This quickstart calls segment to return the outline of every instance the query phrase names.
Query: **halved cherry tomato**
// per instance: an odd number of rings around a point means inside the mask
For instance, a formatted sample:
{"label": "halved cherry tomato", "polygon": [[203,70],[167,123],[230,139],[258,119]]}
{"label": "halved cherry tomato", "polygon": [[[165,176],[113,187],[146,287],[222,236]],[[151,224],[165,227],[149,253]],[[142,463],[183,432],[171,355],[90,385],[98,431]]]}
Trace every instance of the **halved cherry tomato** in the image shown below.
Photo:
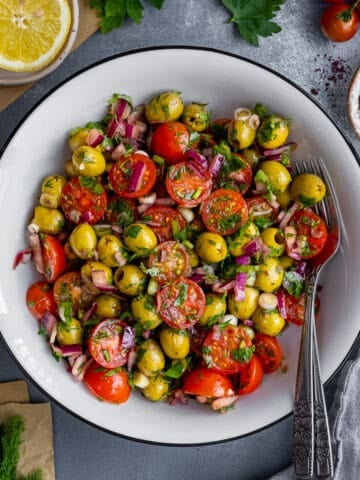
{"label": "halved cherry tomato", "polygon": [[201,209],[201,216],[205,225],[210,232],[222,235],[230,235],[236,232],[248,219],[248,209],[245,201],[241,193],[231,190],[223,189],[219,189],[212,192],[208,198],[204,200]]}
{"label": "halved cherry tomato", "polygon": [[42,253],[45,267],[44,272],[45,277],[48,282],[52,283],[66,270],[67,266],[67,262],[65,253],[64,248],[60,241],[55,237],[49,234],[40,234],[40,239],[42,247]]}
{"label": "halved cherry tomato", "polygon": [[107,369],[101,366],[94,361],[93,361],[86,370],[84,377],[84,383],[93,394],[100,399],[108,402],[117,404],[124,403],[127,401],[130,395],[131,391],[128,381],[128,375],[125,370],[121,369],[121,367],[114,369]]}
{"label": "halved cherry tomato", "polygon": [[124,198],[138,198],[146,195],[150,192],[154,185],[156,180],[156,167],[153,161],[146,155],[136,152],[131,154],[127,154],[121,157],[111,168],[109,174],[109,184],[116,194]]}
{"label": "halved cherry tomato", "polygon": [[319,254],[325,245],[328,237],[328,233],[326,225],[323,219],[312,210],[309,208],[305,208],[300,210],[297,210],[291,219],[290,225],[296,228],[296,236],[303,236],[304,244],[299,246],[296,242],[294,247],[302,259],[309,259]]}
{"label": "halved cherry tomato", "polygon": [[262,383],[264,372],[261,361],[257,355],[253,354],[252,358],[247,366],[239,372],[239,388],[237,394],[240,395],[248,394],[254,392],[260,385]]}
{"label": "halved cherry tomato", "polygon": [[157,272],[152,275],[158,282],[160,284],[173,281],[180,277],[186,277],[190,275],[191,271],[189,256],[185,247],[180,243],[176,241],[161,242],[156,248],[155,252],[150,255],[148,263],[150,268],[155,268]]}
{"label": "halved cherry tomato", "polygon": [[30,286],[27,290],[26,295],[26,303],[29,310],[35,319],[40,320],[46,311],[55,314],[57,310],[57,305],[54,298],[52,287],[48,282],[44,281],[38,281]]}
{"label": "halved cherry tomato", "polygon": [[251,340],[244,329],[239,326],[217,324],[212,327],[204,341],[202,350],[203,358],[208,368],[215,370],[224,374],[234,374],[240,371],[250,360],[252,356],[252,344]]}
{"label": "halved cherry tomato", "polygon": [[127,324],[119,319],[106,319],[101,321],[92,328],[88,341],[88,348],[91,355],[97,363],[106,368],[114,368],[125,365],[128,359],[129,352],[129,348],[123,346],[122,343],[124,331]]}
{"label": "halved cherry tomato", "polygon": [[151,147],[152,152],[164,158],[166,162],[169,166],[184,160],[184,153],[188,147],[190,139],[190,135],[186,126],[179,122],[171,121],[163,123],[156,127],[152,135],[151,142]]}
{"label": "halved cherry tomato", "polygon": [[248,208],[248,212],[249,218],[252,221],[258,217],[260,217],[271,220],[275,220],[277,216],[279,209],[274,207],[268,203],[266,199],[264,199],[261,195],[257,195],[246,199],[246,203]]}
{"label": "halved cherry tomato", "polygon": [[79,309],[86,308],[92,299],[86,297],[84,289],[84,286],[80,271],[71,271],[65,273],[56,279],[53,288],[54,297],[59,308],[71,308],[72,314],[75,314]]}
{"label": "halved cherry tomato", "polygon": [[192,395],[203,396],[209,398],[219,398],[234,395],[234,390],[230,379],[221,373],[210,370],[204,367],[200,367],[190,373],[184,383],[184,393]]}
{"label": "halved cherry tomato", "polygon": [[213,183],[208,173],[206,172],[202,173],[199,169],[193,170],[191,161],[185,161],[172,166],[169,169],[166,176],[166,188],[169,195],[178,205],[190,208],[197,206],[209,196],[212,188]]}
{"label": "halved cherry tomato", "polygon": [[190,349],[192,353],[194,353],[199,356],[202,356],[202,351],[203,343],[208,333],[208,332],[207,328],[202,326],[198,324],[195,324],[195,325],[189,328],[190,340]]}
{"label": "halved cherry tomato", "polygon": [[179,211],[170,207],[162,206],[153,206],[146,211],[141,219],[142,222],[150,226],[157,236],[159,242],[162,242],[172,240],[174,235],[174,231],[180,231],[184,229],[186,225],[186,221]]}
{"label": "halved cherry tomato", "polygon": [[226,160],[224,165],[222,166],[227,168],[221,168],[216,180],[218,188],[227,188],[238,191],[244,195],[250,188],[252,183],[253,173],[251,166],[244,156],[237,153],[232,153],[232,159],[231,164],[232,170],[229,170]]}
{"label": "halved cherry tomato", "polygon": [[184,278],[180,278],[174,282],[161,288],[157,293],[156,300],[158,312],[166,324],[175,329],[187,329],[198,322],[204,311],[206,299],[203,290],[192,280]]}
{"label": "halved cherry tomato", "polygon": [[279,342],[276,338],[257,332],[255,335],[255,351],[261,362],[263,367],[264,373],[271,373],[277,370],[281,365],[283,357],[282,348]]}
{"label": "halved cherry tomato", "polygon": [[305,297],[303,293],[298,297],[293,296],[286,291],[284,291],[284,305],[286,313],[286,320],[297,325],[301,325],[304,323],[305,313]]}
{"label": "halved cherry tomato", "polygon": [[120,197],[115,195],[109,199],[106,209],[105,214],[105,220],[109,223],[118,225],[122,227],[132,224],[136,221],[137,215],[136,204],[134,200]]}
{"label": "halved cherry tomato", "polygon": [[107,194],[103,186],[99,183],[95,177],[83,177],[81,176],[72,178],[63,188],[61,199],[61,206],[67,220],[73,223],[77,224],[81,222],[85,222],[91,224],[95,224],[101,219],[104,214],[107,203]]}
{"label": "halved cherry tomato", "polygon": [[345,42],[354,37],[358,29],[359,23],[359,16],[356,10],[350,11],[351,5],[343,2],[335,4],[327,8],[323,13],[320,20],[320,25],[322,33],[330,40],[336,42]]}

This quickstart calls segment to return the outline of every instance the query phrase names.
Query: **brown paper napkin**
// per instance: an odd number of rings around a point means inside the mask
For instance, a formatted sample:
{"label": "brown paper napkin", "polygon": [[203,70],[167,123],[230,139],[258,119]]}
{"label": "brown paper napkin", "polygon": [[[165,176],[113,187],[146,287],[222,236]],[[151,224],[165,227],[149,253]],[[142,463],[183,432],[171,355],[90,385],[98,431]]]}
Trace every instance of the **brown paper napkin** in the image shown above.
{"label": "brown paper napkin", "polygon": [[[99,19],[96,14],[95,10],[89,9],[88,0],[78,0],[79,6],[79,26],[77,36],[71,51],[73,51],[94,33],[98,28]],[[0,86],[0,111],[5,109],[31,87],[34,84],[24,84],[26,85],[8,86]]]}
{"label": "brown paper napkin", "polygon": [[25,426],[25,430],[22,436],[22,442],[20,446],[20,457],[18,465],[18,474],[23,475],[27,475],[39,468],[43,471],[43,480],[55,480],[54,457],[51,407],[49,403],[33,404],[29,403],[29,396],[26,381],[16,381],[14,382],[4,383],[0,384],[0,425],[14,415],[20,415],[24,420]]}

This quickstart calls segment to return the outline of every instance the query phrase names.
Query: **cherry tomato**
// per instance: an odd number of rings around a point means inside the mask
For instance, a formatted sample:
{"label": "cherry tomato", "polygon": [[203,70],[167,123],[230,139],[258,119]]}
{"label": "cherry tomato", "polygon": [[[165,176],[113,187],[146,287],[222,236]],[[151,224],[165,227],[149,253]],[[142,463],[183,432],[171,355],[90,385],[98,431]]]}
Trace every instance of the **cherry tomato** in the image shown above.
{"label": "cherry tomato", "polygon": [[253,354],[252,358],[247,366],[239,372],[239,388],[237,392],[238,395],[242,395],[251,393],[255,391],[260,385],[262,383],[264,372],[262,364],[259,358],[256,354]]}
{"label": "cherry tomato", "polygon": [[46,311],[55,314],[57,310],[57,305],[54,298],[52,287],[48,282],[44,281],[38,281],[30,286],[27,290],[26,297],[26,303],[29,310],[35,319],[40,320]]}
{"label": "cherry tomato", "polygon": [[283,355],[281,346],[278,340],[274,337],[269,336],[265,334],[259,333],[255,333],[255,351],[261,362],[263,367],[264,373],[271,373],[277,370],[281,366]]}
{"label": "cherry tomato", "polygon": [[156,206],[148,208],[144,214],[141,220],[144,223],[150,226],[157,236],[159,243],[173,239],[174,231],[182,231],[186,226],[186,221],[179,211],[169,207],[163,206]]}
{"label": "cherry tomato", "polygon": [[[239,191],[244,195],[250,188],[252,183],[253,173],[251,166],[244,156],[236,153],[232,153],[232,162],[233,170],[229,172],[227,168],[220,170],[218,175],[216,181],[218,188],[230,188]],[[226,167],[226,161],[225,164]]]}
{"label": "cherry tomato", "polygon": [[83,222],[91,224],[95,224],[103,217],[107,203],[107,195],[103,186],[97,181],[95,177],[80,177],[73,177],[63,188],[61,199],[61,206],[67,220],[76,224]]}
{"label": "cherry tomato", "polygon": [[[352,7],[346,3],[336,3],[325,10],[321,16],[320,25],[322,33],[330,40],[336,42],[345,42],[354,37],[358,29],[359,21],[359,16],[357,11],[350,11],[348,10]],[[349,11],[349,20],[338,17],[342,15],[344,16],[346,11]]]}
{"label": "cherry tomato", "polygon": [[119,367],[115,369],[107,369],[101,366],[94,361],[93,361],[87,369],[84,375],[84,383],[93,394],[100,399],[108,402],[117,404],[124,403],[128,400],[131,392],[131,389],[128,383],[128,374]]}
{"label": "cherry tomato", "polygon": [[155,252],[149,256],[149,267],[157,270],[153,275],[160,285],[161,284],[171,282],[182,276],[183,277],[189,276],[191,272],[189,256],[185,247],[180,243],[176,241],[166,241],[168,242],[163,242],[156,247]]}
{"label": "cherry tomato", "polygon": [[206,298],[203,290],[193,280],[181,278],[170,284],[163,286],[157,293],[156,299],[157,309],[164,322],[169,326],[176,329],[186,329],[192,326],[198,322],[204,311]]}
{"label": "cherry tomato", "polygon": [[209,398],[219,398],[234,395],[234,392],[232,384],[229,378],[222,374],[208,369],[204,367],[200,367],[190,373],[184,383],[184,393],[199,396],[203,396]]}
{"label": "cherry tomato", "polygon": [[90,299],[84,298],[84,286],[80,271],[71,271],[63,274],[55,281],[53,288],[54,297],[57,304],[60,307],[66,308],[71,307],[72,314],[75,314],[79,309],[87,307]]}
{"label": "cherry tomato", "polygon": [[136,221],[137,215],[136,204],[134,200],[130,199],[122,198],[115,195],[109,199],[106,209],[105,214],[105,218],[106,222],[124,227],[133,223]]}
{"label": "cherry tomato", "polygon": [[122,343],[126,323],[117,319],[106,319],[99,322],[91,331],[88,342],[88,348],[91,355],[97,363],[106,368],[114,368],[125,365],[128,359],[129,348],[123,346]]}
{"label": "cherry tomato", "polygon": [[245,201],[241,193],[231,190],[223,189],[219,189],[212,192],[208,198],[204,200],[201,209],[201,217],[206,227],[210,232],[222,235],[230,235],[236,232],[248,219],[248,209]]}
{"label": "cherry tomato", "polygon": [[293,296],[286,291],[284,291],[284,299],[286,315],[286,320],[297,325],[303,325],[304,321],[305,313],[305,297],[303,293],[298,297]]}
{"label": "cherry tomato", "polygon": [[109,184],[116,194],[124,198],[138,198],[146,195],[150,192],[154,185],[156,180],[156,167],[153,161],[146,155],[136,152],[131,154],[127,154],[121,157],[111,168],[109,174]]}
{"label": "cherry tomato", "polygon": [[190,135],[186,126],[179,122],[171,121],[163,123],[156,127],[155,131],[153,133],[151,141],[151,149],[153,153],[163,157],[169,166],[184,160],[184,153],[188,147],[190,139]]}
{"label": "cherry tomato", "polygon": [[202,351],[203,343],[208,333],[207,328],[195,323],[195,325],[193,326],[188,329],[190,336],[190,349],[192,353],[194,353],[199,356],[202,356]]}
{"label": "cherry tomato", "polygon": [[209,196],[212,188],[213,183],[207,172],[202,173],[200,170],[192,168],[192,162],[182,162],[170,167],[166,176],[166,188],[169,195],[178,205],[190,208],[197,206]]}
{"label": "cherry tomato", "polygon": [[250,198],[246,199],[246,203],[248,208],[249,219],[253,221],[258,217],[259,217],[271,220],[275,220],[277,216],[279,209],[274,207],[268,203],[266,199],[264,199],[261,195],[257,195]]}
{"label": "cherry tomato", "polygon": [[45,268],[44,273],[46,279],[49,283],[53,283],[67,268],[67,262],[64,248],[60,241],[55,237],[49,234],[41,234],[40,237],[42,248],[42,252],[44,263]]}
{"label": "cherry tomato", "polygon": [[295,212],[289,224],[296,229],[296,238],[300,237],[302,241],[296,240],[294,246],[287,247],[288,253],[291,257],[292,250],[296,248],[296,253],[303,259],[309,259],[319,254],[325,245],[328,237],[328,233],[326,225],[323,219],[317,215],[314,211],[309,208],[305,208]]}
{"label": "cherry tomato", "polygon": [[240,371],[250,360],[252,355],[251,340],[244,329],[242,327],[230,325],[214,325],[209,332],[204,341],[202,350],[203,358],[208,368],[215,370],[224,374],[234,374]]}

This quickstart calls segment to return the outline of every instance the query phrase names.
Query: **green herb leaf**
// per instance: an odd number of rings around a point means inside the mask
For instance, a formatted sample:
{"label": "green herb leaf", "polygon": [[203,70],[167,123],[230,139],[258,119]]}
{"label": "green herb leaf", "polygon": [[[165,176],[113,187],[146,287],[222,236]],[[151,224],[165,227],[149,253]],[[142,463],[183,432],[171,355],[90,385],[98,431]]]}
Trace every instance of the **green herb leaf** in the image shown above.
{"label": "green herb leaf", "polygon": [[281,31],[281,27],[276,23],[270,20],[275,17],[277,12],[280,10],[280,6],[284,4],[286,0],[222,0],[223,5],[231,12],[232,16],[230,22],[234,23],[243,39],[255,46],[259,46],[259,36],[268,37]]}

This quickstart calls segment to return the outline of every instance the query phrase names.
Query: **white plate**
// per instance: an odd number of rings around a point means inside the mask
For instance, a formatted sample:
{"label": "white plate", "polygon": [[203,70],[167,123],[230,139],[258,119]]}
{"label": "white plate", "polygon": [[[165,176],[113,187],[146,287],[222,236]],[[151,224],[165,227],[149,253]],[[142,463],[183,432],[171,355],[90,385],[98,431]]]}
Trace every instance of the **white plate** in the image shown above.
{"label": "white plate", "polygon": [[11,270],[15,253],[25,245],[25,231],[44,176],[56,172],[61,173],[64,162],[69,156],[66,141],[69,129],[102,118],[108,98],[115,92],[127,93],[137,104],[146,101],[157,92],[172,89],[181,91],[185,100],[208,103],[215,117],[232,115],[234,108],[262,102],[272,110],[292,120],[292,140],[298,142],[297,159],[311,153],[325,159],[339,198],[344,225],[343,246],[322,277],[321,310],[318,326],[322,370],[324,379],[329,379],[345,358],[358,334],[360,303],[359,289],[360,255],[356,255],[360,233],[360,171],[354,154],[340,132],[322,110],[298,88],[276,74],[244,59],[210,50],[179,48],[140,51],[112,59],[88,69],[67,81],[45,98],[25,119],[11,138],[0,163],[0,224],[2,228],[0,243],[0,308],[1,332],[15,358],[37,385],[53,399],[77,416],[103,429],[135,439],[170,444],[197,444],[221,441],[249,434],[267,426],[291,413],[292,408],[300,329],[292,325],[281,338],[289,372],[268,375],[258,391],[240,399],[235,408],[224,415],[215,414],[205,407],[192,402],[187,406],[170,407],[167,403],[153,404],[134,394],[122,407],[101,403],[82,386],[74,382],[64,368],[53,359],[43,338],[37,334],[37,325],[28,313],[24,299],[26,288],[36,277],[30,265]]}

